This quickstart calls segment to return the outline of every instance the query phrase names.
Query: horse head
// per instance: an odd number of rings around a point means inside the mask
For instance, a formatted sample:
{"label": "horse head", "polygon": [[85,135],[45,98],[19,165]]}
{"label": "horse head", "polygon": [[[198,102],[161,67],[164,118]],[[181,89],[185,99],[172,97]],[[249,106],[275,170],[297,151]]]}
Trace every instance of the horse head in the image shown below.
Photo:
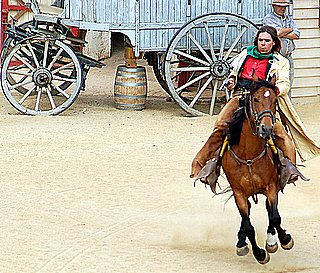
{"label": "horse head", "polygon": [[255,126],[257,135],[265,139],[269,139],[273,133],[273,126],[275,122],[276,106],[277,96],[275,83],[277,78],[274,76],[268,81],[258,79],[258,78],[254,72],[253,79],[253,83],[250,90],[249,103],[249,112],[253,119]]}

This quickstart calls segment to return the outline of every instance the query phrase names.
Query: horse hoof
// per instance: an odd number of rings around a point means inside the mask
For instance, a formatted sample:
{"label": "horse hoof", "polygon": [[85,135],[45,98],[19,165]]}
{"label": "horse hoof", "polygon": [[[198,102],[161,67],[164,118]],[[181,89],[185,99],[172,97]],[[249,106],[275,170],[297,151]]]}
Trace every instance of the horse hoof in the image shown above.
{"label": "horse hoof", "polygon": [[271,233],[269,234],[268,232],[265,248],[266,249],[268,253],[275,253],[278,249],[278,245],[276,237],[276,235],[272,235]]}
{"label": "horse hoof", "polygon": [[294,241],[292,237],[291,238],[291,239],[288,244],[285,245],[281,244],[281,246],[284,250],[288,250],[292,249],[294,245]]}
{"label": "horse hoof", "polygon": [[238,256],[244,256],[248,254],[249,253],[249,249],[248,245],[243,246],[245,247],[240,247],[240,248],[238,247],[236,248],[236,252]]}
{"label": "horse hoof", "polygon": [[266,244],[266,251],[269,253],[273,253],[277,252],[278,248],[278,243],[277,243],[273,245],[270,245]]}
{"label": "horse hoof", "polygon": [[264,259],[260,261],[259,260],[257,261],[261,264],[267,264],[270,260],[270,255],[266,250],[265,253],[265,258]]}

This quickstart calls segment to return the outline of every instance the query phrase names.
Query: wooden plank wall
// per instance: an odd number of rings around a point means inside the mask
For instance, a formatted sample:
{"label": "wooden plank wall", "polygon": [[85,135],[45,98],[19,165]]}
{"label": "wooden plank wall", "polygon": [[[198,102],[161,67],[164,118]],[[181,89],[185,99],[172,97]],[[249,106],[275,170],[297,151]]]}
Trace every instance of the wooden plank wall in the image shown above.
{"label": "wooden plank wall", "polygon": [[293,97],[299,98],[312,97],[319,100],[320,96],[320,41],[319,10],[320,0],[294,0],[294,19],[298,26],[301,33],[300,39],[296,43],[297,47],[293,55],[295,66],[295,78],[292,91]]}
{"label": "wooden plank wall", "polygon": [[[108,58],[111,54],[111,32],[91,32],[89,31],[86,38],[87,43],[84,49],[84,54],[90,55],[92,57],[96,59]],[[18,24],[28,21],[32,20],[33,14],[26,11],[18,20]],[[40,8],[43,7],[45,11],[46,9],[50,9],[50,5],[55,1],[53,0],[37,0],[40,5]],[[9,4],[14,5],[18,4],[16,0],[9,0]],[[14,16],[18,13],[13,11],[9,13],[9,17]]]}

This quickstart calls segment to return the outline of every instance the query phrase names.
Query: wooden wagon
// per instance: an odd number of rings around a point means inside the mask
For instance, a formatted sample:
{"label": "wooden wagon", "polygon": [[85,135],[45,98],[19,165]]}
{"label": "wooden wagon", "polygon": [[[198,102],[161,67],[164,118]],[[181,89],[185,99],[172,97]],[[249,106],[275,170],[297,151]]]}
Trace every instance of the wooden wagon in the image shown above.
{"label": "wooden wagon", "polygon": [[160,84],[185,111],[192,115],[214,114],[214,108],[218,92],[229,96],[225,90],[224,83],[230,71],[230,64],[240,51],[253,42],[253,38],[262,19],[271,9],[270,0],[253,1],[249,0],[97,0],[70,0],[60,1],[60,8],[55,8],[55,14],[41,11],[36,0],[30,0],[28,6],[34,13],[33,21],[10,27],[2,52],[1,84],[5,96],[16,109],[26,114],[37,115],[56,115],[68,108],[75,100],[84,86],[85,77],[90,67],[103,66],[100,62],[81,54],[79,50],[85,41],[72,35],[69,27],[76,27],[82,30],[110,31],[124,34],[136,57],[143,55],[152,66]]}

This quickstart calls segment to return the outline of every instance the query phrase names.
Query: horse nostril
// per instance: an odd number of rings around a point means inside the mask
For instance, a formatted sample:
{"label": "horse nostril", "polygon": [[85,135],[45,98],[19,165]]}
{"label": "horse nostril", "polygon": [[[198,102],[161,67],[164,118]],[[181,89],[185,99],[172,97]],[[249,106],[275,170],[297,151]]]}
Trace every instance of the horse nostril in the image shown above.
{"label": "horse nostril", "polygon": [[271,127],[264,124],[260,124],[260,126],[258,128],[258,136],[262,138],[268,138],[272,135],[273,129],[272,125]]}
{"label": "horse nostril", "polygon": [[262,135],[262,134],[266,133],[266,130],[265,125],[262,124],[260,128],[261,129],[260,132],[261,137]]}

